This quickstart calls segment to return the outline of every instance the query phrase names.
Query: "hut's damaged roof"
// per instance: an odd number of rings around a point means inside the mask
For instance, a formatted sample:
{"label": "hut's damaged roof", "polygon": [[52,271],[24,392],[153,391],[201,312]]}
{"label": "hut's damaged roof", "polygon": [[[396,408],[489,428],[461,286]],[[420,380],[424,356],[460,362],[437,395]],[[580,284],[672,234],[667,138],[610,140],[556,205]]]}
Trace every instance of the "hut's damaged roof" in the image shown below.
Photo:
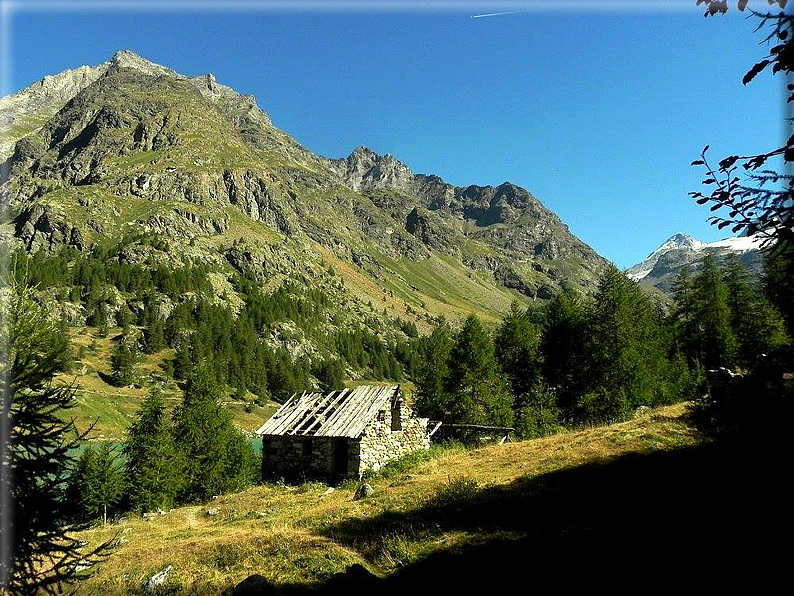
{"label": "hut's damaged roof", "polygon": [[256,431],[256,435],[285,435],[339,437],[357,438],[379,411],[391,406],[393,400],[399,399],[399,385],[391,386],[361,386],[354,389],[345,389],[326,393],[309,393],[295,394],[261,427]]}

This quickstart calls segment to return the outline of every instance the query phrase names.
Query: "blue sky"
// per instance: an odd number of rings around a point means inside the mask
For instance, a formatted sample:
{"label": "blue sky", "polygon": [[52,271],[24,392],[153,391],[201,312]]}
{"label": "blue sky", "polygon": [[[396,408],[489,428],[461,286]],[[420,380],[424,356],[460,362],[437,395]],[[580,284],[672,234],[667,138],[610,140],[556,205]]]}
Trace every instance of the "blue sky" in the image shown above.
{"label": "blue sky", "polygon": [[[416,172],[436,174],[455,185],[496,184],[508,180],[526,188],[563,219],[576,235],[621,268],[638,262],[670,236],[681,231],[708,242],[726,236],[707,224],[708,210],[693,203],[686,193],[700,188],[703,171],[689,166],[707,143],[713,158],[770,149],[783,138],[782,78],[764,73],[745,88],[740,78],[767,50],[753,22],[733,8],[728,15],[705,19],[693,2],[610,3],[606,2],[468,2],[402,3],[351,2],[322,10],[306,10],[302,2],[214,4],[173,3],[154,9],[148,2],[3,2],[4,93],[16,91],[48,74],[108,60],[116,50],[129,49],[189,76],[212,71],[220,82],[253,96],[277,125],[315,153],[340,158],[361,144],[396,157]],[[519,13],[472,19],[473,14],[525,9]]]}

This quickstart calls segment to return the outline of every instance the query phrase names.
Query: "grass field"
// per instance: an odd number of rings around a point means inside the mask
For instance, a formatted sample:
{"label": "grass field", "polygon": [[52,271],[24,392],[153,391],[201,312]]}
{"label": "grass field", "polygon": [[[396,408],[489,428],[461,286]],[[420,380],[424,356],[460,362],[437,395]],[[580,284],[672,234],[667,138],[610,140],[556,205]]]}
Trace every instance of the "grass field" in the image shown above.
{"label": "grass field", "polygon": [[[769,517],[787,509],[782,492],[765,492],[779,482],[745,445],[707,440],[687,424],[684,404],[651,411],[628,422],[565,433],[541,439],[470,449],[434,449],[431,454],[394,466],[368,480],[376,492],[365,500],[352,500],[358,483],[352,480],[335,488],[312,482],[298,486],[262,485],[200,505],[178,508],[151,520],[130,516],[122,523],[81,533],[89,547],[114,538],[120,546],[78,587],[78,594],[122,594],[142,592],[144,580],[169,565],[174,567],[163,589],[170,594],[228,594],[234,585],[252,574],[262,574],[284,594],[372,587],[387,593],[407,590],[419,593],[501,589],[522,585],[569,589],[596,586],[644,590],[682,583],[691,587],[720,586],[753,579],[760,554],[770,554]],[[762,476],[747,484],[737,468],[751,463]],[[768,502],[766,510],[744,510],[759,503],[761,493]],[[357,568],[340,575],[357,562],[370,572]],[[210,507],[219,507],[219,515],[207,516]],[[758,576],[759,588],[772,576]]]}

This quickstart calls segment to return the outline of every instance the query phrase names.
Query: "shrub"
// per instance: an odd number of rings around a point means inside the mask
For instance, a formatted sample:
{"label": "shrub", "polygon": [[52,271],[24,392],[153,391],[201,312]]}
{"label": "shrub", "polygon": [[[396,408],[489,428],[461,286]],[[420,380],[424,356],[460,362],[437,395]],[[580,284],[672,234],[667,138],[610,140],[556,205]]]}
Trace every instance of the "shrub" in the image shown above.
{"label": "shrub", "polygon": [[630,402],[623,390],[610,391],[602,386],[593,391],[577,398],[573,407],[573,422],[579,424],[603,424],[629,419],[632,413]]}

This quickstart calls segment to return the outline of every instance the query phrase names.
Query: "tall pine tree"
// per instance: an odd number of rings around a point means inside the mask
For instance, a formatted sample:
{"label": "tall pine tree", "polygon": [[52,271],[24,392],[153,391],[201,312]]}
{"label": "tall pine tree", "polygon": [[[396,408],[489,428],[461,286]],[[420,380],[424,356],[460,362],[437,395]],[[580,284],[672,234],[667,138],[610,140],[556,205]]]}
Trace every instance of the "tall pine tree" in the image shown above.
{"label": "tall pine tree", "polygon": [[522,310],[518,302],[514,301],[497,332],[494,342],[495,354],[502,371],[507,377],[516,400],[520,402],[520,397],[526,395],[541,376],[539,351],[540,335],[538,331],[531,322],[526,310]]}
{"label": "tall pine tree", "polygon": [[680,284],[676,296],[679,312],[679,328],[685,331],[681,339],[690,361],[707,369],[716,369],[720,367],[732,367],[735,363],[737,351],[737,342],[732,326],[732,319],[728,293],[723,277],[712,256],[708,255],[704,260],[701,271],[685,286]]}
{"label": "tall pine tree", "polygon": [[766,254],[763,278],[764,295],[780,313],[784,320],[788,336],[794,338],[794,246],[781,243]]}
{"label": "tall pine tree", "polygon": [[180,491],[180,501],[185,502],[196,502],[244,486],[252,481],[255,473],[255,460],[253,449],[233,424],[231,415],[221,404],[221,389],[212,370],[203,363],[194,372],[187,385],[182,403],[174,412],[173,431],[177,449],[184,455],[184,483]]}
{"label": "tall pine tree", "polygon": [[737,258],[733,257],[728,259],[724,268],[724,276],[731,318],[731,326],[737,340],[737,363],[743,367],[752,368],[764,354],[768,354],[788,341],[783,319],[772,304],[761,294],[760,289],[752,280]]}
{"label": "tall pine tree", "polygon": [[445,381],[445,390],[451,399],[451,419],[446,422],[486,425],[509,426],[513,423],[512,398],[507,387],[507,383],[500,371],[496,359],[492,340],[483,328],[479,319],[474,315],[469,315],[455,339],[455,344],[450,354],[449,373]]}
{"label": "tall pine tree", "polygon": [[449,361],[454,343],[453,332],[447,321],[442,318],[436,325],[430,335],[422,339],[419,344],[420,360],[415,381],[417,389],[417,394],[415,408],[420,415],[438,421],[448,421],[451,414],[452,406],[451,400],[445,390],[445,382],[449,374]]}
{"label": "tall pine tree", "polygon": [[547,383],[557,396],[557,403],[563,413],[563,418],[570,418],[575,400],[585,391],[588,380],[585,368],[586,312],[582,299],[571,291],[564,291],[556,296],[548,305],[540,343],[543,375]]}
{"label": "tall pine tree", "polygon": [[588,311],[586,325],[585,356],[589,390],[580,399],[575,417],[581,422],[603,422],[627,417],[633,409],[641,405],[653,405],[658,402],[666,379],[668,347],[661,329],[661,322],[648,298],[644,295],[638,285],[616,269],[611,267],[602,274],[596,294]]}
{"label": "tall pine tree", "polygon": [[[0,589],[22,594],[61,593],[62,583],[73,575],[73,562],[92,557],[79,551],[80,543],[64,525],[68,509],[65,494],[71,460],[69,452],[77,447],[80,437],[68,415],[74,404],[74,387],[53,384],[53,375],[67,367],[68,341],[58,330],[58,326],[34,300],[31,289],[12,280],[10,291],[0,302],[0,351],[0,379],[3,402],[1,432],[2,460],[0,468],[0,524],[3,530],[0,539]],[[107,546],[102,544],[93,554]]]}
{"label": "tall pine tree", "polygon": [[101,515],[103,524],[107,524],[108,509],[112,510],[120,502],[124,488],[124,482],[121,466],[117,460],[114,447],[108,443],[103,443],[98,449],[91,445],[85,447],[78,460],[69,482],[70,504],[77,509],[78,513],[81,517],[94,518]]}
{"label": "tall pine tree", "polygon": [[125,472],[130,508],[139,511],[150,511],[158,508],[169,509],[175,504],[177,495],[181,486],[184,462],[175,448],[170,420],[165,411],[163,394],[161,389],[154,387],[138,409],[135,421],[130,426],[123,447],[125,458]]}

